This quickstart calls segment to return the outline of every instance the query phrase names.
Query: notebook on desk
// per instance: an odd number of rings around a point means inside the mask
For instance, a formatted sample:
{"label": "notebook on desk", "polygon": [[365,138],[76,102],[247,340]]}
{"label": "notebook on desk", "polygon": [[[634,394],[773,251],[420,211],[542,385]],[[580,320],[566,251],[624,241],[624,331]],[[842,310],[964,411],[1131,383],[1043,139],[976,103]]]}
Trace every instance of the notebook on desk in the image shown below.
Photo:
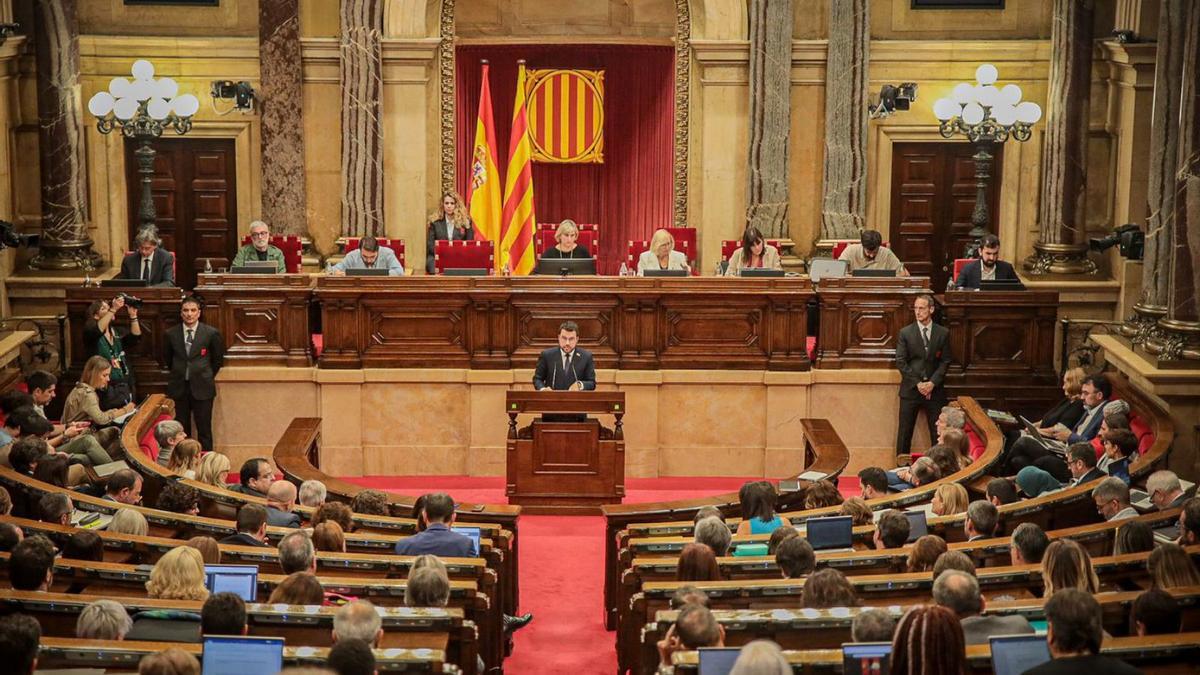
{"label": "notebook on desk", "polygon": [[382,277],[389,276],[389,270],[385,268],[350,268],[345,270],[345,276],[370,277]]}

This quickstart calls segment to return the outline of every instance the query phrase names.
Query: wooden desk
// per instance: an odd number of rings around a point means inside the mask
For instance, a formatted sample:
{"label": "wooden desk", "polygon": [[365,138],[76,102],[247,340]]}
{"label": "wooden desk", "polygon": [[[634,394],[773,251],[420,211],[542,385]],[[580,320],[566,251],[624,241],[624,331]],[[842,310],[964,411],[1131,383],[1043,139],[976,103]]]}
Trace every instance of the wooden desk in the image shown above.
{"label": "wooden desk", "polygon": [[913,320],[911,305],[916,296],[929,292],[929,279],[925,277],[843,277],[822,279],[819,284],[820,320],[817,360],[817,367],[822,369],[863,368],[894,369],[897,340],[900,330]]}
{"label": "wooden desk", "polygon": [[[134,374],[138,396],[165,392],[168,372],[162,357],[165,332],[180,321],[179,311],[183,290],[172,287],[119,288],[108,287],[82,286],[65,290],[69,326],[68,339],[71,373],[77,375],[82,368],[88,354],[96,351],[96,345],[84,345],[83,332],[86,322],[91,318],[86,310],[95,299],[111,301],[122,292],[140,298],[145,302],[139,312],[142,334],[137,343],[126,346],[126,353]],[[127,333],[129,326],[127,313],[121,312],[116,320],[118,328]]]}
{"label": "wooden desk", "polygon": [[807,278],[732,279],[714,278],[549,277],[417,277],[368,279],[340,277],[320,277],[315,292],[321,303],[324,347],[319,365],[328,368],[396,368],[429,367],[498,369],[534,367],[541,350],[555,345],[560,323],[570,319],[580,324],[580,346],[592,351],[601,367],[628,369],[684,368],[689,369],[807,370],[806,340],[807,304],[814,294]]}
{"label": "wooden desk", "polygon": [[312,348],[309,312],[312,301],[313,278],[306,274],[201,274],[194,292],[204,299],[202,321],[218,328],[225,340],[225,365],[237,365],[306,367],[312,365]]}

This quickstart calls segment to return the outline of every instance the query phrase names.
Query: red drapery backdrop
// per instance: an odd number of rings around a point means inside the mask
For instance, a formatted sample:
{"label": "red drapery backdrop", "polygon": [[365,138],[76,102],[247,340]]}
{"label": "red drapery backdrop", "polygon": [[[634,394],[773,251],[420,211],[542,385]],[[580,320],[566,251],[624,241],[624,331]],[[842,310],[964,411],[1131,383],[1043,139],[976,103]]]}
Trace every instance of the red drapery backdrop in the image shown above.
{"label": "red drapery backdrop", "polygon": [[527,68],[601,69],[605,71],[605,160],[603,164],[534,164],[533,175],[536,216],[541,224],[570,218],[580,223],[596,223],[600,225],[601,250],[596,252],[600,273],[613,274],[619,269],[629,240],[649,239],[654,229],[672,226],[672,188],[674,88],[674,49],[668,47],[595,45],[469,45],[456,49],[456,189],[465,196],[481,85],[480,59],[489,60],[500,170],[505,171],[519,58],[526,60]]}

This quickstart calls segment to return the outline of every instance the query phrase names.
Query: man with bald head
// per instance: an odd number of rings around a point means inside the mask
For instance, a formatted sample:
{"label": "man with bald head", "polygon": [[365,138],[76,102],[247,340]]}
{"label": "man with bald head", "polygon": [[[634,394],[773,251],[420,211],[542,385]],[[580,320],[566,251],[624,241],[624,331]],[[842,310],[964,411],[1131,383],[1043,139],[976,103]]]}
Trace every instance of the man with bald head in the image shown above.
{"label": "man with bald head", "polygon": [[290,481],[280,480],[272,483],[267,493],[267,521],[269,526],[290,527],[300,527],[301,519],[299,515],[292,512],[295,506],[297,495],[297,488]]}

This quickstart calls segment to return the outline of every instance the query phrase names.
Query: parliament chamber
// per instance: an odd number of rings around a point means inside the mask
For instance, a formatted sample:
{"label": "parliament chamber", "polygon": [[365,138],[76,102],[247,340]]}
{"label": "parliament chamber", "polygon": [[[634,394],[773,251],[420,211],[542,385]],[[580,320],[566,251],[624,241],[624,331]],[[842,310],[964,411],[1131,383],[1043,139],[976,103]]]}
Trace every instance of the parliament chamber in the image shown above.
{"label": "parliament chamber", "polygon": [[5,672],[276,673],[650,674],[1195,672],[1200,650],[1200,4],[1186,0],[62,0],[0,0],[0,646]]}

